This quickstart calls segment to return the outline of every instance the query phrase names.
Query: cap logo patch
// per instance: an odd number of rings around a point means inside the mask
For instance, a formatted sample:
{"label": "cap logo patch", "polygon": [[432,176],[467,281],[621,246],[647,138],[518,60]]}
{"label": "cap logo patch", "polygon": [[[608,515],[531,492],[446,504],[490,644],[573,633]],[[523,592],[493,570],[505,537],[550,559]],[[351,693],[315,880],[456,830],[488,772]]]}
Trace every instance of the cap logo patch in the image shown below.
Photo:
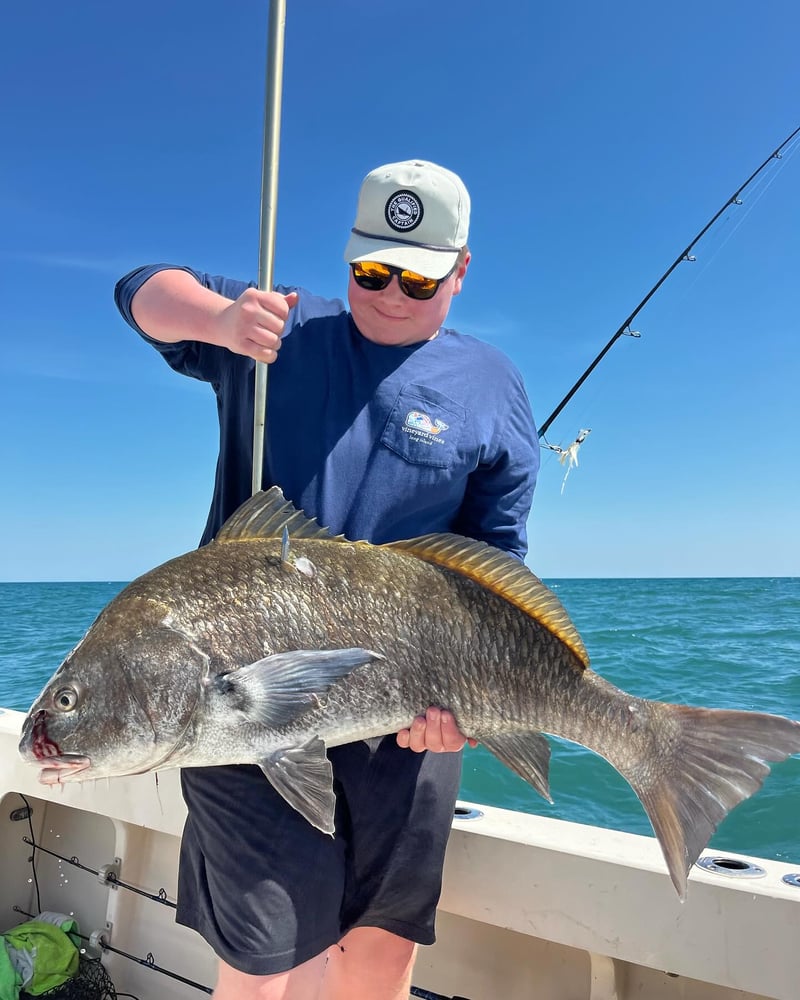
{"label": "cap logo patch", "polygon": [[388,200],[385,207],[385,218],[391,228],[399,232],[408,232],[416,228],[423,219],[423,206],[416,194],[407,190],[401,190],[394,193]]}

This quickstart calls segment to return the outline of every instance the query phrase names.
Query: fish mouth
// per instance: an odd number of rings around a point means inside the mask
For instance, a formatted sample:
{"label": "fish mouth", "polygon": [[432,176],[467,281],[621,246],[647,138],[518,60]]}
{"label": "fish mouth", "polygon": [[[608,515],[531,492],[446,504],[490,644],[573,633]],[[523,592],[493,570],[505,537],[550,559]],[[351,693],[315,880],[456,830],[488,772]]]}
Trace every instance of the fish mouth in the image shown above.
{"label": "fish mouth", "polygon": [[79,775],[91,767],[91,759],[87,756],[76,754],[63,754],[56,756],[52,756],[47,759],[47,766],[42,767],[38,777],[41,784],[50,785],[60,784],[77,779]]}
{"label": "fish mouth", "polygon": [[20,750],[24,753],[30,752],[36,760],[41,762],[68,755],[62,755],[57,743],[48,736],[47,730],[48,712],[40,710],[29,719],[26,725],[20,745]]}
{"label": "fish mouth", "polygon": [[48,712],[40,709],[30,720],[30,727],[23,734],[19,749],[23,757],[33,757],[40,766],[39,781],[46,785],[61,784],[75,779],[91,767],[91,758],[82,754],[62,752],[59,746],[47,733]]}

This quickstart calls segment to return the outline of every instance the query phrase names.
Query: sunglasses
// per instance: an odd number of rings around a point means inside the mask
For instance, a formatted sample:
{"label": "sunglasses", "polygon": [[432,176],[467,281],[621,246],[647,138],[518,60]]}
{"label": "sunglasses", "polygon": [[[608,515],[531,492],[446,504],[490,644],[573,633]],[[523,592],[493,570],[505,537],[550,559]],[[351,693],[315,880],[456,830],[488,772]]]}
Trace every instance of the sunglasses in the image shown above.
{"label": "sunglasses", "polygon": [[359,261],[350,264],[354,279],[358,286],[369,291],[379,291],[387,288],[392,279],[393,275],[397,275],[401,290],[408,297],[415,300],[429,300],[435,295],[439,287],[455,271],[455,265],[444,277],[437,279],[425,277],[413,271],[371,261]]}

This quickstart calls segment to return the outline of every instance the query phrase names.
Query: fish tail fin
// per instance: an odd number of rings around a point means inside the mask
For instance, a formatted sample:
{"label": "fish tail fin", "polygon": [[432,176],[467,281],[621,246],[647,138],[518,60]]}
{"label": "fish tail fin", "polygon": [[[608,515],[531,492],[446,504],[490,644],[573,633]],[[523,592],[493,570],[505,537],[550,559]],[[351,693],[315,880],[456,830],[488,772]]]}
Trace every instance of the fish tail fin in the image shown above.
{"label": "fish tail fin", "polygon": [[800,751],[800,724],[784,717],[753,712],[707,709],[650,702],[650,709],[658,715],[651,730],[657,746],[648,763],[618,768],[631,784],[646,810],[664,854],[672,881],[681,899],[685,898],[689,872],[721,821],[736,805],[756,792],[769,772],[768,762],[774,763]]}

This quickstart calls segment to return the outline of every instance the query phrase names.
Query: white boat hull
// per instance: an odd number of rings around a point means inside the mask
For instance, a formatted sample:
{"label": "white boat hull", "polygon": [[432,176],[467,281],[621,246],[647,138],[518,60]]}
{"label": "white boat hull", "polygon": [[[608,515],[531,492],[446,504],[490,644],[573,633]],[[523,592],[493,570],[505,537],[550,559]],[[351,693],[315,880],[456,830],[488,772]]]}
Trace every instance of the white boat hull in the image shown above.
{"label": "white boat hull", "polygon": [[[476,805],[479,818],[455,819],[447,856],[444,888],[438,915],[436,946],[421,948],[414,975],[414,985],[440,994],[481,1000],[796,1000],[800,995],[800,888],[782,881],[800,868],[726,853],[722,873],[740,861],[760,866],[765,873],[757,879],[693,870],[687,902],[677,900],[655,839]],[[175,900],[179,840],[185,814],[176,771],[48,788],[38,784],[36,770],[20,761],[16,749],[23,714],[0,710],[0,910],[4,930],[26,919],[18,910],[34,913],[38,906],[31,874],[28,820],[10,816],[29,803],[36,844],[97,871],[118,862],[120,881]],[[83,932],[131,955],[143,957],[191,981],[213,986],[215,958],[198,935],[175,924],[173,909],[110,883],[42,851],[35,851],[42,908],[75,915]],[[203,995],[196,989],[106,950],[102,959],[118,992],[130,992],[143,999],[180,1000]]]}

